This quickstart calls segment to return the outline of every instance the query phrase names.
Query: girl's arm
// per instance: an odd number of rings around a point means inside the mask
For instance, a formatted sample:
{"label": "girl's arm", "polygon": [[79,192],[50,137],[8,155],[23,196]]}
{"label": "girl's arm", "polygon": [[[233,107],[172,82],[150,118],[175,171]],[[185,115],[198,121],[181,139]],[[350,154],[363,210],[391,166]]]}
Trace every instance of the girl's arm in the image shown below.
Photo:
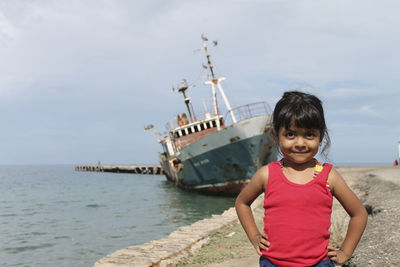
{"label": "girl's arm", "polygon": [[335,250],[332,246],[328,246],[328,255],[331,260],[339,264],[342,264],[348,260],[352,255],[362,235],[367,223],[367,219],[368,215],[364,207],[353,191],[349,188],[344,180],[338,172],[333,168],[329,175],[328,181],[331,186],[333,192],[332,193],[341,204],[351,218],[350,219],[346,235],[344,240],[339,250]]}
{"label": "girl's arm", "polygon": [[264,166],[258,170],[250,182],[240,193],[236,200],[235,206],[238,217],[250,241],[253,245],[260,256],[261,254],[261,249],[266,249],[269,245],[267,238],[264,233],[260,233],[256,225],[252,211],[250,206],[253,202],[264,190],[267,183],[268,175],[268,167]]}

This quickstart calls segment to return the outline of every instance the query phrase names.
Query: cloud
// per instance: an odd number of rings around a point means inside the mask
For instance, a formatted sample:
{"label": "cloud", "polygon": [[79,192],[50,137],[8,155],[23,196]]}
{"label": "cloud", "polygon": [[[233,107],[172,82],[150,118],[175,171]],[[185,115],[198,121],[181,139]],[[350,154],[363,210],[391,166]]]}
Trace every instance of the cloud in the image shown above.
{"label": "cloud", "polygon": [[[374,1],[285,1],[238,0],[234,1],[124,1],[92,0],[78,1],[23,0],[19,1],[0,1],[0,122],[5,126],[0,137],[7,139],[20,158],[28,143],[34,144],[41,135],[53,140],[46,146],[46,139],[39,139],[43,147],[64,147],[56,142],[96,143],[93,147],[106,145],[108,139],[138,142],[133,136],[143,136],[143,124],[154,123],[160,131],[166,122],[185,109],[181,96],[171,94],[169,89],[183,78],[197,85],[188,92],[197,111],[203,110],[202,99],[209,100],[210,90],[201,83],[205,79],[201,64],[206,60],[203,52],[193,53],[195,49],[203,47],[199,36],[203,33],[211,40],[218,39],[219,45],[209,51],[217,73],[228,77],[223,84],[232,103],[240,105],[253,101],[268,100],[272,107],[285,90],[299,89],[314,93],[323,98],[329,119],[333,122],[358,119],[377,125],[392,125],[399,122],[396,116],[399,78],[398,71],[400,36],[400,18],[396,12],[400,7],[399,1],[378,2]],[[11,138],[18,131],[23,131],[26,138],[24,148]],[[70,161],[74,156],[66,149],[60,161]],[[156,154],[156,150],[143,153],[149,158]],[[135,156],[125,154],[113,156],[130,158]],[[0,163],[8,160],[3,156]],[[104,130],[109,126],[115,130]]]}
{"label": "cloud", "polygon": [[372,105],[366,105],[362,106],[356,107],[349,109],[343,109],[335,111],[335,113],[339,115],[356,116],[372,117],[377,118],[383,117],[383,114],[377,108]]}
{"label": "cloud", "polygon": [[6,46],[8,42],[12,41],[18,34],[18,32],[16,28],[4,15],[0,10],[0,46]]}
{"label": "cloud", "polygon": [[[352,87],[346,88],[339,87],[333,89],[328,92],[330,93],[326,95],[326,99],[327,98],[331,100],[350,99],[359,98],[368,98],[382,96],[388,93],[386,92],[377,88],[350,88]],[[361,82],[356,86],[360,86]]]}

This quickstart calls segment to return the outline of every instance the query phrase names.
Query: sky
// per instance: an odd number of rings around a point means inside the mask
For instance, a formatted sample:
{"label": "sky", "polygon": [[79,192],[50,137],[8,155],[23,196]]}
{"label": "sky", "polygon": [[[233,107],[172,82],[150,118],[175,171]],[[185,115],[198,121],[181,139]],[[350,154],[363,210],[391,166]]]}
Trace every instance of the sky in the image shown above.
{"label": "sky", "polygon": [[369,0],[337,1],[313,0],[296,1],[284,0],[201,0],[138,1],[118,0],[74,0],[64,1],[36,0],[0,1],[0,164],[98,164],[150,164],[158,162],[158,153],[161,148],[152,132],[144,131],[144,126],[152,123],[161,134],[165,131],[165,125],[185,109],[182,96],[171,91],[185,78],[193,86],[188,91],[196,112],[204,113],[204,104],[210,109],[210,89],[202,83],[208,78],[202,66],[206,61],[203,51],[193,52],[202,47],[201,33],[219,44],[209,50],[218,75],[227,77],[222,85],[233,107],[259,101],[266,101],[272,109],[285,90],[300,90],[317,95],[323,101],[326,119],[332,143],[329,152],[329,160],[335,163],[378,163],[391,165],[398,156],[398,142],[400,138],[400,77],[399,73],[400,51],[400,2],[393,0],[373,1]]}

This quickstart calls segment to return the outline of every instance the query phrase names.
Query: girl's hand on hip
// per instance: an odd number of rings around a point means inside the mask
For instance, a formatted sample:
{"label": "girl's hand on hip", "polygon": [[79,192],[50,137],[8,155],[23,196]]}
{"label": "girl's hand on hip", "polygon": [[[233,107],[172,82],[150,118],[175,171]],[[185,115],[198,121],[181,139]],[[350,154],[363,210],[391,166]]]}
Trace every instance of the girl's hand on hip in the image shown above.
{"label": "girl's hand on hip", "polygon": [[328,248],[328,256],[330,259],[332,261],[338,264],[342,264],[346,262],[350,257],[345,254],[342,250],[336,250],[333,246],[329,245],[328,244],[327,250]]}
{"label": "girl's hand on hip", "polygon": [[257,234],[253,240],[252,239],[252,243],[255,248],[257,252],[257,254],[261,256],[262,253],[260,252],[263,250],[268,250],[269,246],[270,246],[270,242],[269,242],[266,234],[264,233],[260,233],[262,234]]}

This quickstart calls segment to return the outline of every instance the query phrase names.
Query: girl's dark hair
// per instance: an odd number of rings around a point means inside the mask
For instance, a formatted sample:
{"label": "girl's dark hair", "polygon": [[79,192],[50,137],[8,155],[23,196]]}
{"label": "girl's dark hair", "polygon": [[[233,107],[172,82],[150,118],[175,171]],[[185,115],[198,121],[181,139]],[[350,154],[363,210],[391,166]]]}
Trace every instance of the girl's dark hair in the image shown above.
{"label": "girl's dark hair", "polygon": [[321,152],[326,158],[328,149],[330,145],[330,140],[325,122],[322,102],[316,96],[298,91],[288,91],[290,92],[285,92],[281,99],[277,103],[273,112],[273,126],[276,136],[281,128],[284,127],[288,130],[292,121],[293,120],[296,127],[310,129],[316,129],[320,131],[321,141],[321,146],[324,142]]}

